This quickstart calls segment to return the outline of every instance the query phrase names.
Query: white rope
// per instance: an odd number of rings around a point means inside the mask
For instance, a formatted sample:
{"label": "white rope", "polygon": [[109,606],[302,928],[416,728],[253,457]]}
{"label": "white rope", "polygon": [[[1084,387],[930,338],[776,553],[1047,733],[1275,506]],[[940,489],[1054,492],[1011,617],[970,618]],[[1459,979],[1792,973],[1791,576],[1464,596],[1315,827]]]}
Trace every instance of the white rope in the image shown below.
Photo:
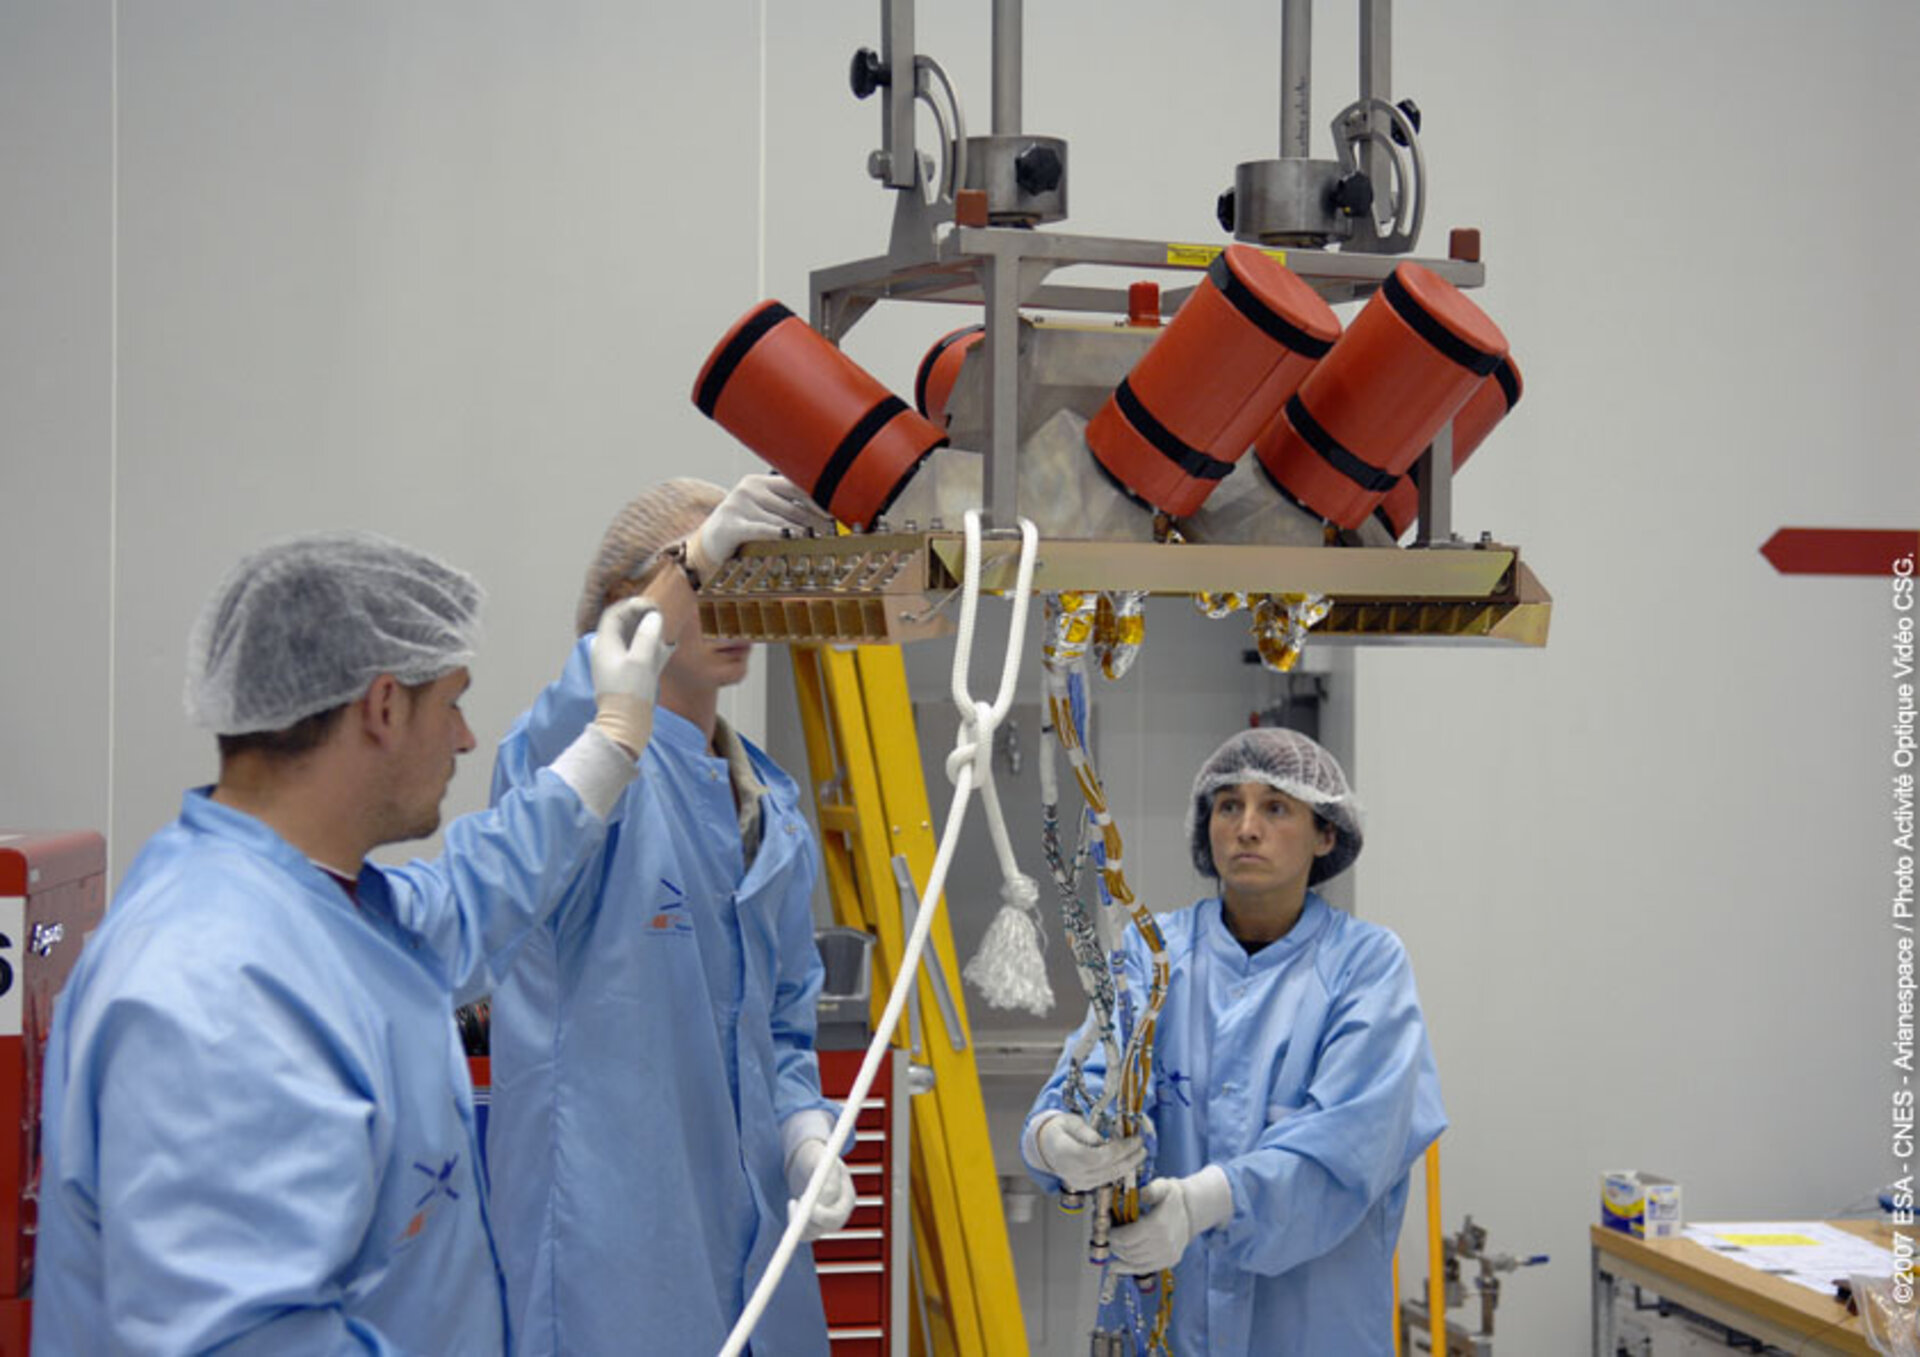
{"label": "white rope", "polygon": [[975,782],[992,795],[991,749],[994,731],[1011,708],[1038,548],[1038,532],[1029,520],[1020,519],[1022,541],[1009,635],[999,694],[992,705],[973,701],[966,688],[980,588],[980,527],[978,510],[969,510],[964,519],[966,550],[962,601],[952,681],[953,696],[962,716],[961,734],[946,765],[955,788],[942,836],[887,1003],[853,1085],[827,1143],[827,1151],[798,1200],[790,1205],[788,1225],[758,1285],[718,1356],[739,1357],[790,1262],[826,1180],[853,1131],[854,1124],[919,973],[920,960],[936,914]]}

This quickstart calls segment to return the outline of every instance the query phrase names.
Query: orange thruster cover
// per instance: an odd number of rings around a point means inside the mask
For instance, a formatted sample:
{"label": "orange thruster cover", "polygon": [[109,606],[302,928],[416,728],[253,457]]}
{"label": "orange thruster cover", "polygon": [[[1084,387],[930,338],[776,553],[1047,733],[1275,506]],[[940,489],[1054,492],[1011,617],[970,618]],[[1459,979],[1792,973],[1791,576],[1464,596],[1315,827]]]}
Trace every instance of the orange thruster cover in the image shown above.
{"label": "orange thruster cover", "polygon": [[865,528],[883,513],[929,453],[948,442],[946,435],[778,301],[767,301],[747,313],[718,343],[701,369],[692,394],[698,408],[810,494],[820,507],[845,524]]}
{"label": "orange thruster cover", "polygon": [[1431,270],[1409,261],[1399,265],[1362,309],[1328,357],[1312,371],[1260,437],[1256,449],[1262,467],[1294,500],[1342,528],[1358,528],[1446,423],[1454,417],[1507,354],[1508,343],[1496,324],[1461,292]]}
{"label": "orange thruster cover", "polygon": [[943,429],[949,427],[948,403],[967,356],[984,339],[984,324],[974,324],[951,331],[933,344],[923,358],[916,375],[915,402],[919,412],[935,425]]}
{"label": "orange thruster cover", "polygon": [[[1498,364],[1491,375],[1483,380],[1453,420],[1452,467],[1457,472],[1491,432],[1520,401],[1524,388],[1519,369],[1510,355]],[[1396,539],[1404,535],[1418,514],[1418,493],[1412,482],[1404,477],[1385,494],[1376,512]]]}
{"label": "orange thruster cover", "polygon": [[1085,438],[1099,464],[1135,496],[1162,511],[1181,517],[1197,510],[1339,336],[1340,324],[1332,310],[1303,280],[1272,257],[1251,246],[1236,243],[1214,259],[1204,279],[1090,423]]}
{"label": "orange thruster cover", "polygon": [[86,937],[98,926],[105,909],[105,840],[95,832],[0,831],[0,1297],[20,1297],[31,1281],[40,1169],[39,1138],[41,1076],[54,999],[71,970]]}

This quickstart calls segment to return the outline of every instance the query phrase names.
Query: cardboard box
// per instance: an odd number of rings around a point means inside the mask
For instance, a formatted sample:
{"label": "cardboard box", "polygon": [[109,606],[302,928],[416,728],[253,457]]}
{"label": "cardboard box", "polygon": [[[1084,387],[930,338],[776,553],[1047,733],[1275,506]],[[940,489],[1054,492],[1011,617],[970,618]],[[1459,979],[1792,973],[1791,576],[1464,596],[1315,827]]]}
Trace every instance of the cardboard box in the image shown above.
{"label": "cardboard box", "polygon": [[1630,1169],[1604,1172],[1601,1181],[1601,1222],[1603,1226],[1646,1239],[1660,1239],[1678,1237],[1682,1223],[1680,1184],[1670,1178]]}

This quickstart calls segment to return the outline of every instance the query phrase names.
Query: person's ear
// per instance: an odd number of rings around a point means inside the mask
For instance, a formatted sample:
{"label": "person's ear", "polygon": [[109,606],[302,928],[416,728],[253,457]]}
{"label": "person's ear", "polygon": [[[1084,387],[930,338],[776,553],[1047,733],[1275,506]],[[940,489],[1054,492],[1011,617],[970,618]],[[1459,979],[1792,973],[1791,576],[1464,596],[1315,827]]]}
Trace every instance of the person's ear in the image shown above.
{"label": "person's ear", "polygon": [[1314,850],[1314,856],[1319,857],[1324,856],[1332,851],[1337,842],[1337,832],[1329,826],[1322,824],[1319,828],[1319,839]]}
{"label": "person's ear", "polygon": [[381,674],[374,679],[363,696],[353,706],[368,739],[385,749],[398,741],[410,709],[409,695],[402,684],[391,674]]}

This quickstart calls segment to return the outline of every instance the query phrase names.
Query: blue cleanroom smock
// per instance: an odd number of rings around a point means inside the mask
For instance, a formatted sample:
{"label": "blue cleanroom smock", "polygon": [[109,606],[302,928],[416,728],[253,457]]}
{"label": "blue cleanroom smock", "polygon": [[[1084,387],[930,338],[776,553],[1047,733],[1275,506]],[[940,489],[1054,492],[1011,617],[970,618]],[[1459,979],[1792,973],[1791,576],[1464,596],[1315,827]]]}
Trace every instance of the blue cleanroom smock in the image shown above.
{"label": "blue cleanroom smock", "polygon": [[454,1000],[525,935],[602,838],[604,825],[550,772],[496,811],[451,822],[440,859],[396,869],[362,865],[355,897],[261,821],[190,791],[178,819],[146,844],[56,1004],[45,1068],[44,1177],[35,1281],[33,1350],[37,1354],[271,1354],[275,1357],[371,1352],[483,1357],[507,1350],[505,1299],[479,1173],[471,1089],[453,1018]]}
{"label": "blue cleanroom smock", "polygon": [[[707,1357],[720,1349],[788,1223],[781,1123],[805,1109],[835,1110],[820,1095],[813,1037],[823,971],[814,942],[810,897],[819,857],[791,780],[757,749],[747,751],[762,785],[757,846],[748,864],[727,760],[713,756],[699,727],[661,707],[636,780],[612,814],[606,843],[551,919],[522,950],[493,998],[491,1051],[494,1086],[488,1133],[494,1205],[516,1334],[529,1354]],[[501,742],[494,794],[510,789],[575,736],[593,713],[585,639],[563,673]],[[750,1342],[755,1357],[827,1353],[825,1321],[810,1249],[798,1250]]]}
{"label": "blue cleanroom smock", "polygon": [[[1286,935],[1250,955],[1227,929],[1217,897],[1159,918],[1170,961],[1170,984],[1156,1032],[1149,1112],[1153,1176],[1185,1176],[1217,1163],[1232,1185],[1233,1214],[1226,1224],[1196,1237],[1176,1269],[1171,1348],[1178,1353],[1388,1357],[1393,1351],[1392,1262],[1407,1196],[1409,1168],[1446,1126],[1435,1068],[1407,954],[1392,932],[1335,911],[1310,891],[1300,918]],[[1127,981],[1137,1004],[1149,990],[1149,953],[1137,930],[1129,929],[1123,950]],[[1068,1060],[1063,1056],[1029,1116],[1060,1107]],[[1097,1045],[1086,1069],[1090,1087],[1100,1088],[1105,1058]],[[1042,1186],[1058,1192],[1059,1180],[1035,1171]]]}

